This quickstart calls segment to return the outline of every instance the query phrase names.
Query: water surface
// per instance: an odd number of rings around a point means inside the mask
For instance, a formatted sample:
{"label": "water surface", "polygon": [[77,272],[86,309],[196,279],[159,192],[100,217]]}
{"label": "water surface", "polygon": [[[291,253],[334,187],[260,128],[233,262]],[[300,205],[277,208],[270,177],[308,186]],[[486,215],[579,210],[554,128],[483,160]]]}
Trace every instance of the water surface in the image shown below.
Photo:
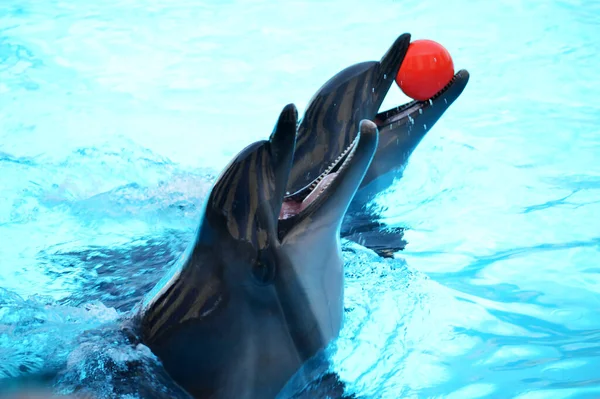
{"label": "water surface", "polygon": [[[287,1],[278,5],[267,1],[145,1],[102,0],[97,2],[4,0],[0,15],[0,383],[62,367],[56,387],[66,392],[83,383],[100,396],[114,397],[119,390],[114,369],[99,373],[98,367],[139,358],[152,374],[152,354],[121,345],[80,363],[79,354],[106,347],[111,334],[85,335],[84,330],[108,331],[160,277],[188,243],[197,224],[201,202],[215,174],[245,145],[268,136],[282,106],[294,101],[302,111],[313,93],[333,74],[352,63],[379,59],[400,33],[437,40],[449,49],[456,66],[472,73],[468,88],[417,148],[402,179],[378,201],[389,224],[407,227],[407,249],[386,261],[353,244],[344,249],[347,266],[346,326],[331,352],[338,372],[363,398],[592,398],[599,394],[600,290],[600,119],[598,66],[600,62],[600,1],[378,1]],[[395,86],[383,108],[406,101]],[[169,383],[157,376],[152,386],[166,388]],[[81,375],[96,372],[95,383]]]}

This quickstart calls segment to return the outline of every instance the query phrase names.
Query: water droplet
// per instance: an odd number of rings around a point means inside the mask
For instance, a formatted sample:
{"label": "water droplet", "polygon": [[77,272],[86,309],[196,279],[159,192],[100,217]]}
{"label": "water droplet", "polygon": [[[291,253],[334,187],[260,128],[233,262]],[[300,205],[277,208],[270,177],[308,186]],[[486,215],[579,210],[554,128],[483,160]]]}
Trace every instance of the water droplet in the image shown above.
{"label": "water droplet", "polygon": [[423,126],[424,130],[427,130],[427,126],[425,123]]}
{"label": "water droplet", "polygon": [[422,108],[419,109],[419,114],[422,114],[423,112]]}
{"label": "water droplet", "polygon": [[433,102],[430,98],[429,103],[432,107],[433,103]]}
{"label": "water droplet", "polygon": [[437,58],[435,57],[433,58],[434,62],[437,62]]}
{"label": "water droplet", "polygon": [[444,99],[445,104],[449,103],[447,101],[447,99]]}
{"label": "water droplet", "polygon": [[384,79],[387,79],[387,74],[384,74],[383,78],[384,76]]}
{"label": "water droplet", "polygon": [[372,89],[373,94],[375,91],[374,86]]}

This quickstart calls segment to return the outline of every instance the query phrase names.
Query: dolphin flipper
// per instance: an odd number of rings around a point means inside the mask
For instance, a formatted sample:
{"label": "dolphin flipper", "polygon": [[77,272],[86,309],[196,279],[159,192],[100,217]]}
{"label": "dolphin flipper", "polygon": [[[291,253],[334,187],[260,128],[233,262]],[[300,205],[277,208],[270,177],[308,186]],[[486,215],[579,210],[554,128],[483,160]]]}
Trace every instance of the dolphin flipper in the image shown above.
{"label": "dolphin flipper", "polygon": [[341,233],[341,237],[359,244],[373,251],[383,258],[393,258],[395,253],[405,249],[407,242],[404,238],[404,233],[405,229],[401,227],[390,227],[381,222],[376,220],[376,216],[374,215],[374,220],[365,224],[360,224]]}

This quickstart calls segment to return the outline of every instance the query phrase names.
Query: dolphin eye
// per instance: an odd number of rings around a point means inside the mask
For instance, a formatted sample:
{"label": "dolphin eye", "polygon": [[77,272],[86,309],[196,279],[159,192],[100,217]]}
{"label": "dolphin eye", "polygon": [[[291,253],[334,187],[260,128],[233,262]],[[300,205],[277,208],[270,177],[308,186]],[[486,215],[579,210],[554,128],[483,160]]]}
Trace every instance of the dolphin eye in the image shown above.
{"label": "dolphin eye", "polygon": [[276,270],[273,262],[268,260],[259,258],[255,262],[252,267],[252,274],[256,282],[261,285],[267,285],[273,282],[275,276]]}

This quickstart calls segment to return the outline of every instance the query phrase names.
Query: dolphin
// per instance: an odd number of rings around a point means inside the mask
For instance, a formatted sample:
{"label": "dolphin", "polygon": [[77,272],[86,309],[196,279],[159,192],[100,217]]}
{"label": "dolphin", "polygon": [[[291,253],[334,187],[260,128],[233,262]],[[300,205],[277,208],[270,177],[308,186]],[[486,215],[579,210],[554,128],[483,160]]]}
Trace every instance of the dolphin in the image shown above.
{"label": "dolphin", "polygon": [[401,228],[387,229],[368,208],[369,203],[380,193],[391,186],[401,176],[410,156],[423,138],[460,95],[468,84],[469,72],[463,69],[458,71],[447,85],[426,101],[412,101],[385,111],[379,110],[404,60],[411,41],[411,35],[406,33],[399,36],[379,61],[362,62],[343,69],[324,84],[310,100],[299,126],[295,157],[287,188],[291,195],[285,200],[290,202],[299,201],[335,166],[338,157],[342,156],[358,133],[358,122],[364,119],[372,120],[377,124],[379,131],[379,142],[374,158],[349,208],[341,230],[342,236],[374,250],[381,256],[388,256],[405,246]]}
{"label": "dolphin", "polygon": [[387,237],[375,215],[368,213],[367,204],[400,177],[409,157],[425,135],[463,91],[470,77],[467,71],[459,70],[449,84],[427,101],[413,101],[383,112],[379,109],[403,61],[410,44],[410,34],[399,37],[380,61],[359,63],[341,71],[322,86],[312,98],[299,124],[297,108],[291,104],[284,108],[269,139],[252,144],[240,152],[223,171],[208,195],[195,239],[179,260],[173,275],[166,276],[147,297],[134,316],[136,334],[158,357],[167,371],[178,384],[196,398],[274,398],[299,369],[338,336],[343,320],[343,264],[341,256],[340,235],[353,239],[385,256],[403,246],[401,231],[392,231]]}
{"label": "dolphin", "polygon": [[285,207],[289,199],[286,194],[297,143],[298,111],[292,103],[283,109],[269,139],[249,145],[233,159],[215,182],[205,202],[200,223],[194,240],[179,260],[174,273],[158,284],[138,308],[133,319],[134,333],[161,361],[165,369],[178,384],[196,398],[273,399],[305,362],[327,346],[340,333],[343,317],[343,262],[341,254],[340,231],[343,218],[372,161],[378,142],[378,130],[374,121],[360,120],[356,133],[335,164],[322,175],[319,183],[297,206]]}

